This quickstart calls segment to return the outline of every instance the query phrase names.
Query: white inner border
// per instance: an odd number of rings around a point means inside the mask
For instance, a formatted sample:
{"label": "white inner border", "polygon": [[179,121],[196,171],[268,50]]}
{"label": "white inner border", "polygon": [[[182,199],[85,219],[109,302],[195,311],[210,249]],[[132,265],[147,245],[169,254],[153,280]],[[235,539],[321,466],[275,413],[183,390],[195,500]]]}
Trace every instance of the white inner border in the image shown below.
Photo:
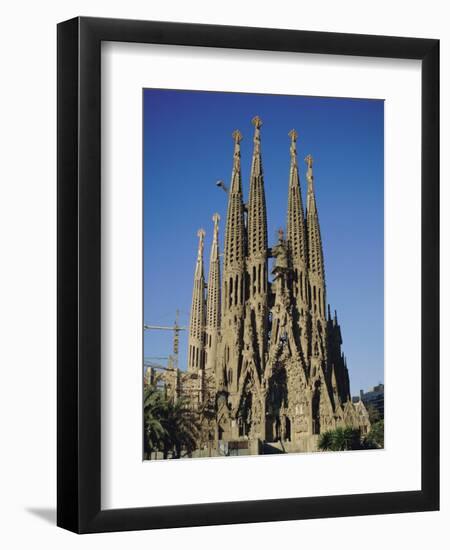
{"label": "white inner border", "polygon": [[[419,61],[364,58],[120,43],[102,43],[102,441],[102,509],[194,503],[410,490],[420,490],[420,350],[420,279],[421,65]],[[347,453],[321,453],[272,456],[142,462],[141,458],[142,388],[142,89],[146,87],[385,99],[385,327],[386,419],[385,450]]]}

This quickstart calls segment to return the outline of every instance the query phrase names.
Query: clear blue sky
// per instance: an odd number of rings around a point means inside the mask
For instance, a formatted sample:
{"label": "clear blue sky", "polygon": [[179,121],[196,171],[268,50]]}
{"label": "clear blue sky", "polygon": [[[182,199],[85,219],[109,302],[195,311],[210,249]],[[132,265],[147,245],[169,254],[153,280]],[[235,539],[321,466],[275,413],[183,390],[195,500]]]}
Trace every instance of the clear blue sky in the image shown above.
{"label": "clear blue sky", "polygon": [[[206,231],[205,251],[206,277],[213,224],[211,217],[216,210],[221,216],[221,250],[223,241],[227,201],[226,193],[216,187],[215,182],[221,178],[228,186],[231,174],[233,143],[231,135],[234,129],[240,129],[244,137],[241,144],[244,197],[247,201],[253,133],[252,117],[257,114],[262,118],[262,151],[268,218],[269,245],[275,243],[277,228],[285,227],[290,156],[288,132],[294,127],[299,135],[297,147],[302,173],[301,182],[304,204],[306,200],[306,189],[304,157],[310,152],[314,158],[315,188],[323,241],[328,302],[337,310],[343,337],[343,349],[348,358],[352,395],[384,380],[383,347],[384,281],[384,104],[381,100],[347,99],[146,89],[143,96],[144,182],[144,319],[146,323],[171,324],[179,307],[181,324],[188,325],[197,243],[197,229],[203,227]],[[160,331],[146,331],[144,335],[144,356],[168,356],[172,348],[172,333]],[[183,332],[180,343],[180,368],[186,367],[187,332]]]}

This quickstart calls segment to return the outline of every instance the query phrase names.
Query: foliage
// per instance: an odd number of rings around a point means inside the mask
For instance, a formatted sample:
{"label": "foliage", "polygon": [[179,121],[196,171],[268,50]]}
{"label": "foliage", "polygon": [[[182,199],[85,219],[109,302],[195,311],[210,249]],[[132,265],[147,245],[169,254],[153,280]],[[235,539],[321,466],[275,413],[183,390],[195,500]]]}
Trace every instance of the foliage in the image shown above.
{"label": "foliage", "polygon": [[366,409],[368,413],[371,424],[373,424],[377,422],[381,419],[381,416],[378,410],[373,404],[374,403],[369,403],[366,405]]}
{"label": "foliage", "polygon": [[175,400],[166,397],[165,393],[150,384],[144,390],[144,454],[146,458],[151,459],[153,453],[162,453],[164,458],[180,458],[183,452],[189,454],[195,450],[200,428],[197,414],[188,407],[186,401],[182,399]]}
{"label": "foliage", "polygon": [[319,450],[326,451],[332,450],[333,444],[333,432],[331,431],[326,431],[321,434],[319,438],[318,445]]}
{"label": "foliage", "polygon": [[164,394],[153,386],[150,385],[144,388],[144,401],[143,405],[144,413],[144,453],[147,458],[151,458],[151,454],[159,449],[165,435],[165,431],[161,422],[165,405]]}
{"label": "foliage", "polygon": [[362,443],[360,431],[361,430],[347,427],[345,428],[339,428],[322,433],[319,438],[318,448],[323,451],[334,451],[357,450],[362,448]]}
{"label": "foliage", "polygon": [[384,447],[384,421],[381,420],[372,425],[371,430],[366,436],[362,436],[360,430],[348,427],[344,428],[340,427],[333,430],[326,431],[320,435],[318,443],[319,450],[324,451],[339,451],[369,449],[376,449]]}
{"label": "foliage", "polygon": [[164,458],[168,458],[170,452],[173,458],[181,458],[183,450],[187,454],[191,453],[195,450],[200,428],[196,413],[189,408],[185,400],[181,399],[175,400],[170,399],[166,401],[164,413],[161,423],[165,431],[162,447]]}
{"label": "foliage", "polygon": [[366,438],[366,444],[371,446],[367,448],[384,448],[384,420],[380,420],[372,425],[369,433]]}

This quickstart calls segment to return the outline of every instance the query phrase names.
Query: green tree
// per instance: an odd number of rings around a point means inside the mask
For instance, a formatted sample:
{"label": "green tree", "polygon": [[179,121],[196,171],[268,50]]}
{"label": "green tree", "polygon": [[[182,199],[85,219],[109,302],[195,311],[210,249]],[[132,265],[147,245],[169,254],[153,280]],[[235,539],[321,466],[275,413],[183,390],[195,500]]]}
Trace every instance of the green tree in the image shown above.
{"label": "green tree", "polygon": [[333,450],[333,438],[332,431],[326,431],[321,434],[319,438],[318,445],[319,450],[324,451],[329,451]]}
{"label": "green tree", "polygon": [[360,430],[348,427],[344,428],[340,427],[323,433],[319,436],[318,448],[323,451],[334,451],[357,450],[362,448],[362,444]]}
{"label": "green tree", "polygon": [[164,394],[154,386],[150,385],[144,388],[144,401],[143,405],[144,415],[144,456],[151,459],[151,454],[159,450],[166,435],[166,433],[162,423],[162,419],[164,415],[164,411],[167,405]]}
{"label": "green tree", "polygon": [[368,449],[377,449],[384,448],[384,419],[372,424],[369,434],[362,438],[360,430],[348,427],[344,428],[340,427],[334,430],[326,431],[320,435],[318,443],[318,449],[322,451],[338,451]]}
{"label": "green tree", "polygon": [[366,436],[365,441],[367,448],[384,448],[384,420],[379,420],[379,421],[371,425],[371,429],[368,435]]}
{"label": "green tree", "polygon": [[197,413],[189,408],[186,400],[181,398],[176,400],[170,399],[165,402],[164,413],[161,419],[161,423],[165,433],[162,440],[162,447],[163,457],[167,459],[171,453],[172,458],[181,458],[183,452],[190,455],[196,448],[200,430],[200,425]]}
{"label": "green tree", "polygon": [[373,424],[377,422],[381,419],[381,416],[379,412],[371,402],[366,405],[366,409],[368,413],[371,424]]}

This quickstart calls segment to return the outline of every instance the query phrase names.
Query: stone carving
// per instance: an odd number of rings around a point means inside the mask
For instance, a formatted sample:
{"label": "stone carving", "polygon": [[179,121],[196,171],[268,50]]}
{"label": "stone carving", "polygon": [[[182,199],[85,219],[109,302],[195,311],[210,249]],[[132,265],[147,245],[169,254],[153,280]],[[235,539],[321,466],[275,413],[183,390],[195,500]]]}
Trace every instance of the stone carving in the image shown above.
{"label": "stone carving", "polygon": [[[261,148],[261,118],[253,117],[254,131],[249,200],[245,208],[242,194],[240,145],[243,135],[237,130],[233,133],[234,147],[232,175],[229,190],[222,275],[220,268],[218,244],[219,216],[215,213],[207,296],[203,270],[204,230],[200,231],[192,301],[188,357],[188,372],[201,374],[203,370],[209,374],[190,379],[189,392],[215,403],[215,437],[217,450],[224,444],[247,440],[264,444],[276,443],[289,452],[314,449],[320,433],[340,425],[358,426],[366,431],[371,428],[367,416],[351,402],[348,371],[345,358],[341,350],[342,340],[336,313],[332,320],[329,307],[326,315],[325,270],[319,220],[313,185],[313,159],[311,155],[306,156],[307,204],[304,212],[297,159],[297,132],[291,129],[290,162],[286,235],[280,229],[277,242],[271,249],[268,245],[267,221]],[[274,257],[273,280],[269,282],[268,257]],[[183,375],[179,384],[181,395],[187,386],[187,377]],[[247,224],[244,214],[247,209]]]}

